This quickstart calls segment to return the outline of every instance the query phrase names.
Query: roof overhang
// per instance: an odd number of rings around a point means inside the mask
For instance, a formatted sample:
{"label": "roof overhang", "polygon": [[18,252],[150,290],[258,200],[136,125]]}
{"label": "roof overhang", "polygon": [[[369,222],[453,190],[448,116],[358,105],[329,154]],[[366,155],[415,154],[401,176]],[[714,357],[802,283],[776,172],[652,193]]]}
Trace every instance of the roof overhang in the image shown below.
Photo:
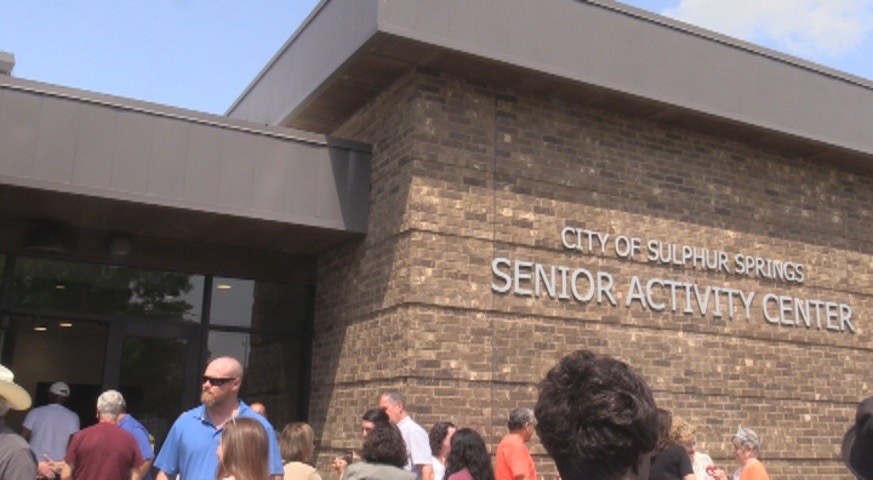
{"label": "roof overhang", "polygon": [[[26,226],[48,220],[61,220],[71,228],[85,232],[111,229],[137,238],[302,255],[316,255],[337,243],[366,234],[369,211],[370,147],[281,127],[268,127],[239,120],[7,77],[0,77],[0,224]],[[16,245],[6,243],[14,229],[4,227],[3,249],[15,252]]]}
{"label": "roof overhang", "polygon": [[523,94],[546,94],[690,128],[808,158],[815,158],[867,169],[873,168],[873,139],[868,130],[873,121],[873,83],[849,75],[606,0],[503,0],[499,2],[480,0],[324,0],[233,105],[227,115],[260,123],[288,126],[323,133],[332,132],[364,104],[411,69],[422,68]]}

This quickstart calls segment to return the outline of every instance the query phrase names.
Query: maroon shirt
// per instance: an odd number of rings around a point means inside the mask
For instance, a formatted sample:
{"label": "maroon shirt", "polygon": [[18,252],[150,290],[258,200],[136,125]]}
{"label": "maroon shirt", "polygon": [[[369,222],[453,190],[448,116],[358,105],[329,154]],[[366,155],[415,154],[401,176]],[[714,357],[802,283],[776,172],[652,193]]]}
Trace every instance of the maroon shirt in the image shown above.
{"label": "maroon shirt", "polygon": [[72,466],[74,479],[95,480],[120,480],[127,479],[132,468],[141,466],[144,462],[135,439],[130,433],[111,423],[102,422],[85,429],[74,435],[67,450],[65,461]]}

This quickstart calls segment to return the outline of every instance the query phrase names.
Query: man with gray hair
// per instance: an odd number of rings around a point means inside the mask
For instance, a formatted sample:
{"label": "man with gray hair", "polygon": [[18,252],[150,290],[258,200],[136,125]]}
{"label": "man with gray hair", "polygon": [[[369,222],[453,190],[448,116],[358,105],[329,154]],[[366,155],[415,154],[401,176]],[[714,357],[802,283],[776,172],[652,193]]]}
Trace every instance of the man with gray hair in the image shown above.
{"label": "man with gray hair", "polygon": [[537,480],[536,468],[530,453],[525,444],[532,438],[536,423],[533,411],[529,408],[517,408],[511,412],[507,423],[509,432],[499,443],[495,457],[495,480]]}
{"label": "man with gray hair", "polygon": [[388,416],[391,423],[397,426],[401,433],[407,448],[407,462],[406,469],[416,474],[417,480],[434,480],[434,475],[429,437],[426,431],[409,416],[405,409],[406,402],[404,397],[400,392],[394,391],[382,392],[377,400],[378,405]]}
{"label": "man with gray hair", "polygon": [[72,479],[74,471],[76,478],[83,479],[104,480],[128,478],[138,480],[142,479],[144,461],[134,437],[117,425],[119,416],[124,410],[125,403],[121,394],[114,390],[108,390],[98,397],[97,404],[98,423],[81,431],[73,436],[65,457],[65,464],[60,471],[62,480]]}

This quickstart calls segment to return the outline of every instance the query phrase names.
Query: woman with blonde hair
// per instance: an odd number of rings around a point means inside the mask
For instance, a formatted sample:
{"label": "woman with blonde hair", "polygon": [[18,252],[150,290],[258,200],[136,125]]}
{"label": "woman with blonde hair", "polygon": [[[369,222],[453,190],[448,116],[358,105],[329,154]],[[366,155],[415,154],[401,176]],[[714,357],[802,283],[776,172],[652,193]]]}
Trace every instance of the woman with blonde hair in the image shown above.
{"label": "woman with blonde hair", "polygon": [[707,454],[696,450],[697,439],[695,429],[683,419],[678,417],[674,417],[672,427],[670,433],[670,438],[673,443],[684,447],[689,456],[694,474],[697,480],[713,480],[713,477],[707,473],[707,470],[714,471],[714,464],[712,458]]}
{"label": "woman with blonde hair", "polygon": [[303,422],[294,422],[285,426],[279,438],[279,446],[284,465],[284,480],[321,480],[320,476],[310,464],[312,460],[316,445],[315,434],[311,427]]}
{"label": "woman with blonde hair", "polygon": [[253,418],[235,417],[225,424],[217,452],[219,460],[219,465],[217,478],[221,480],[266,480],[270,479],[269,468],[269,443],[266,431],[259,421]]}

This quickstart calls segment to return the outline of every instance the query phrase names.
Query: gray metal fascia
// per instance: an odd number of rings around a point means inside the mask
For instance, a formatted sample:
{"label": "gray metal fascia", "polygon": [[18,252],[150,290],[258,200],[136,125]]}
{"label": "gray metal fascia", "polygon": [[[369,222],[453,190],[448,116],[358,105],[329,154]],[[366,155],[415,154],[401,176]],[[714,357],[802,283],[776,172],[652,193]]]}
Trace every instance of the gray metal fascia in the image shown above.
{"label": "gray metal fascia", "polygon": [[[665,21],[657,23],[607,7],[604,2],[557,0],[502,0],[498,2],[479,0],[401,0],[380,3],[379,30],[394,35],[564,78],[670,104],[687,109],[868,154],[873,153],[873,138],[868,127],[873,123],[873,84],[827,74],[819,70],[762,54],[722,38],[718,41],[700,34],[678,22]],[[672,23],[681,28],[667,28]]]}
{"label": "gray metal fascia", "polygon": [[351,1],[326,1],[321,3],[300,28],[279,51],[242,95],[238,98],[227,112],[227,116],[270,125],[279,125],[296,110],[304,106],[318,88],[322,85],[377,32],[377,14],[379,10],[379,0],[355,0]]}
{"label": "gray metal fascia", "polygon": [[369,147],[310,134],[298,138],[291,129],[270,128],[215,116],[172,109],[163,112],[158,106],[80,92],[7,77],[0,79],[0,186],[6,185],[228,215],[348,232],[366,233],[368,220],[370,156]]}

